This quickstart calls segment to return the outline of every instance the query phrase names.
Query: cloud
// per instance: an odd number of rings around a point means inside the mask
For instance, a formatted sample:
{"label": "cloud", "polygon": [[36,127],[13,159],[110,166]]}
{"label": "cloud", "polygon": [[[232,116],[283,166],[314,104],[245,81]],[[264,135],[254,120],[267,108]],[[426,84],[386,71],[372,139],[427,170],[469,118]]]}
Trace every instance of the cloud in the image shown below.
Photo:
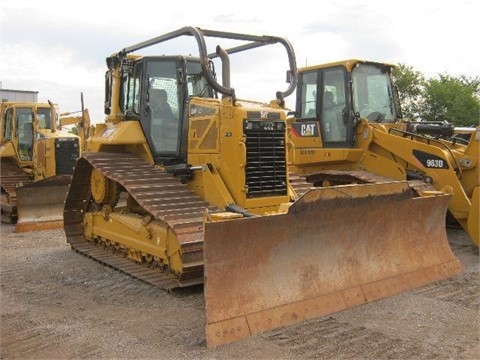
{"label": "cloud", "polygon": [[[480,48],[476,44],[478,17],[480,2],[473,0],[425,0],[421,1],[405,0],[401,3],[387,4],[379,0],[360,0],[328,1],[300,0],[287,4],[245,0],[240,4],[212,0],[208,3],[188,0],[165,8],[164,3],[146,0],[106,2],[90,0],[79,2],[59,2],[51,0],[1,0],[0,80],[4,88],[39,91],[39,99],[51,99],[59,104],[61,112],[78,108],[80,91],[84,93],[86,105],[95,121],[104,121],[103,109],[105,58],[123,48],[177,29],[184,26],[197,26],[209,29],[264,35],[283,36],[291,42],[295,50],[298,66],[355,58],[406,64],[430,76],[446,72],[453,75],[480,76]],[[285,72],[288,68],[282,48],[269,47],[266,51],[260,50],[254,61],[242,55],[232,57],[232,86],[236,88],[238,97],[267,101],[273,98],[275,91],[286,89]],[[186,40],[142,51],[146,53],[197,53],[195,43]],[[295,99],[292,95],[286,103]]]}

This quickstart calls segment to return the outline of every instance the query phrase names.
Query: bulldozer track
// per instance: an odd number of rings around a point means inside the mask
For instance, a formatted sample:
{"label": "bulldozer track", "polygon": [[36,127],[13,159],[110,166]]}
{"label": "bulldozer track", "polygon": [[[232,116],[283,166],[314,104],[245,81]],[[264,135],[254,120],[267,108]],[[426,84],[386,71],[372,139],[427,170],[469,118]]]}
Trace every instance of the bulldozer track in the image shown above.
{"label": "bulldozer track", "polygon": [[12,223],[16,221],[16,211],[11,211],[7,209],[10,207],[15,207],[17,198],[16,191],[18,184],[24,185],[34,182],[12,159],[2,159],[1,164],[0,176],[2,191],[2,222]]}
{"label": "bulldozer track", "polygon": [[[195,285],[203,283],[203,221],[205,209],[211,212],[219,211],[216,207],[211,206],[188,189],[186,185],[169,173],[155,168],[133,154],[125,153],[85,153],[77,164],[71,187],[75,190],[70,192],[65,205],[64,221],[67,240],[75,251],[152,285],[168,290]],[[166,223],[176,235],[180,244],[183,268],[183,273],[179,277],[167,270],[161,271],[146,267],[97,246],[93,243],[85,239],[82,225],[83,215],[87,209],[90,196],[90,175],[93,168],[97,169],[108,178],[117,182],[136,200],[141,207],[156,219]]]}
{"label": "bulldozer track", "polygon": [[309,190],[313,185],[310,183],[306,182],[306,177],[297,175],[298,174],[289,173],[289,178],[290,184],[295,191],[298,197],[299,197]]}
{"label": "bulldozer track", "polygon": [[[365,171],[360,171],[354,170],[350,171],[342,170],[323,170],[307,175],[289,174],[291,184],[298,196],[303,195],[309,188],[314,187],[314,183],[320,183],[325,180],[331,181],[335,183],[382,183],[396,181],[395,179],[373,174]],[[408,183],[410,188],[419,193],[426,190],[436,190],[432,185],[419,180],[409,180]]]}

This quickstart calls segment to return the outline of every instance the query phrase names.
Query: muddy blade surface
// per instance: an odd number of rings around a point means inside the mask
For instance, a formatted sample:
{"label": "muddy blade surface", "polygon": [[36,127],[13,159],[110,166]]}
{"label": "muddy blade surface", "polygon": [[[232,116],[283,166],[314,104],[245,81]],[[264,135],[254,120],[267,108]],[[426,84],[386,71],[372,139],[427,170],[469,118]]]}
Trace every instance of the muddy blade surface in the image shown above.
{"label": "muddy blade surface", "polygon": [[445,219],[449,195],[442,195],[425,198],[414,198],[406,182],[381,184],[370,184],[310,190],[293,205],[287,214],[207,223],[205,227],[204,247],[206,326],[207,347],[238,340],[259,333],[356,306],[462,273],[462,266],[452,253],[446,236]]}
{"label": "muddy blade surface", "polygon": [[71,180],[71,176],[57,176],[59,177],[50,178],[32,183],[17,189],[17,209],[18,217],[15,232],[22,232],[43,230],[59,228],[63,228],[63,216],[64,206]]}

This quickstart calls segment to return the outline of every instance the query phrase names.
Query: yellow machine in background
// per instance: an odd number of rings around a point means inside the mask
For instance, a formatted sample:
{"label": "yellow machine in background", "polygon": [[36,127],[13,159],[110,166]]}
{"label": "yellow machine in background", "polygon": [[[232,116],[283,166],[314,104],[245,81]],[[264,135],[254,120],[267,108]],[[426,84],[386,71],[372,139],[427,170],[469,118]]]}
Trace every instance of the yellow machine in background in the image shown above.
{"label": "yellow machine in background", "polygon": [[47,229],[63,227],[63,208],[75,164],[81,153],[81,145],[79,136],[67,132],[59,128],[57,123],[56,106],[51,103],[43,103],[1,102],[1,145],[0,149],[1,163],[1,183],[2,201],[1,206],[2,222],[16,223],[16,232]]}
{"label": "yellow machine in background", "polygon": [[[317,186],[369,181],[358,176],[360,171],[367,174],[373,174],[397,180],[418,180],[422,187],[428,187],[451,194],[448,211],[468,233],[475,244],[479,245],[479,152],[480,128],[463,130],[443,122],[409,122],[402,117],[391,75],[394,65],[352,59],[343,61],[299,69],[299,85],[297,92],[296,117],[291,121],[290,146],[293,172],[307,177],[308,181]],[[470,141],[460,137],[465,133],[469,134]],[[434,226],[443,226],[442,222]],[[417,221],[427,221],[421,218]]]}
{"label": "yellow machine in background", "polygon": [[78,135],[82,149],[86,149],[86,141],[90,135],[91,132],[94,132],[95,128],[90,122],[90,117],[88,109],[87,110],[84,106],[83,92],[81,95],[81,111],[69,112],[61,113],[59,116],[59,125],[61,129],[68,129],[70,125],[75,127],[75,131],[72,132],[77,135]]}
{"label": "yellow machine in background", "polygon": [[[428,228],[411,220],[422,217],[430,224],[438,224],[444,219],[450,195],[438,191],[418,193],[410,182],[388,180],[381,183],[312,188],[299,176],[290,176],[287,152],[287,125],[284,98],[294,92],[297,82],[297,70],[293,47],[282,37],[250,35],[186,27],[123,49],[107,58],[105,113],[109,116],[87,140],[87,148],[77,163],[65,205],[64,218],[66,238],[74,250],[149,283],[169,290],[204,283],[207,345],[212,346],[237,340],[271,329],[361,304],[451,276],[463,270],[448,245],[444,227]],[[268,45],[284,45],[288,60],[290,80],[287,90],[276,92],[276,99],[268,103],[239,99],[230,82],[230,56],[239,53],[251,64],[261,64],[265,56],[249,57],[250,51]],[[158,46],[157,53],[164,54],[168,48],[164,43],[185,36],[195,39],[199,55],[149,55],[131,54],[144,48]],[[206,46],[207,39],[228,43],[209,53]],[[215,63],[221,59],[221,84],[216,80]]]}

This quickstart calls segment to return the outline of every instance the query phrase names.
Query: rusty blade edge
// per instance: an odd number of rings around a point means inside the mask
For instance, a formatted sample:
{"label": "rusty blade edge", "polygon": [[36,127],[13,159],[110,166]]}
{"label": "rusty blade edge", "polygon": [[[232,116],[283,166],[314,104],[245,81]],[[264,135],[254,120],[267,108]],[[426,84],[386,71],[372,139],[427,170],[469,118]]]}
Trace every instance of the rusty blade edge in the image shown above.
{"label": "rusty blade edge", "polygon": [[340,311],[378,300],[437,281],[445,279],[463,272],[463,268],[460,262],[456,259],[448,262],[401,275],[352,288],[340,290],[336,292],[260,311],[242,316],[213,323],[207,323],[206,330],[207,347],[212,347],[236,341],[277,328],[286,326]]}

